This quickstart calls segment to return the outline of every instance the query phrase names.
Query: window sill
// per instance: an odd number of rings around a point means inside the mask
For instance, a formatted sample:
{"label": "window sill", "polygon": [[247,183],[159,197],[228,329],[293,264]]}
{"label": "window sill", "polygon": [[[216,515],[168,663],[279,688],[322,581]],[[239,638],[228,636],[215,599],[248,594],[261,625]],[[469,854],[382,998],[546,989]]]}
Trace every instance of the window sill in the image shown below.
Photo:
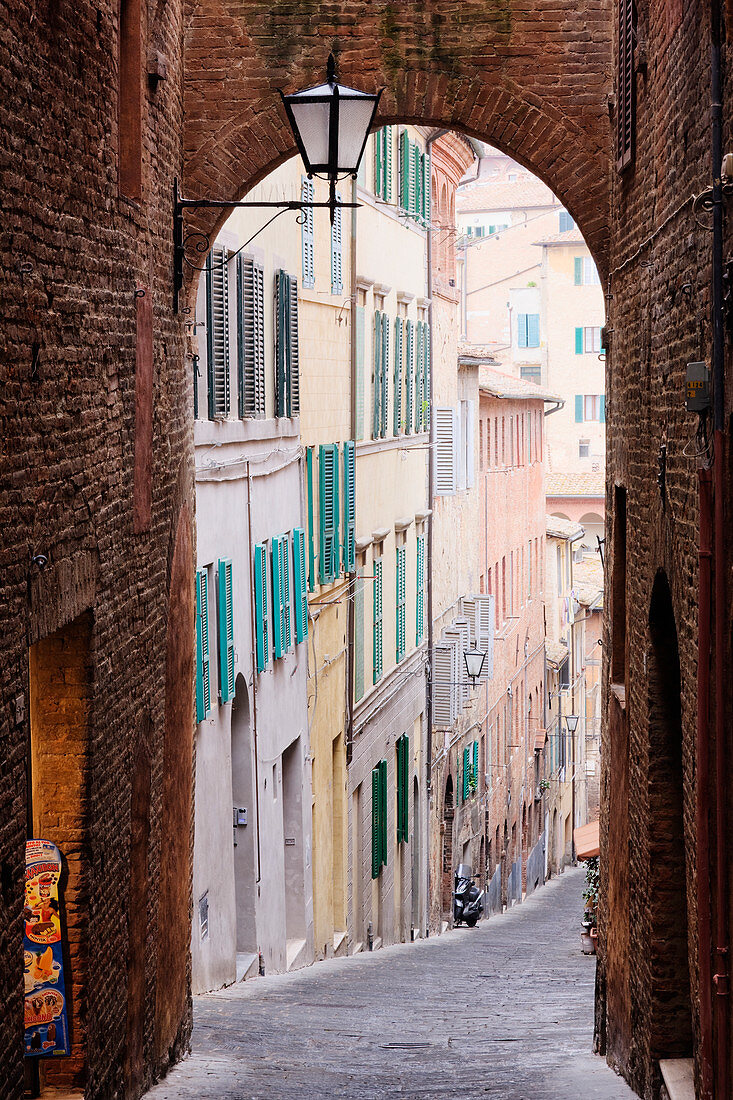
{"label": "window sill", "polygon": [[386,450],[397,450],[422,449],[429,441],[429,432],[421,432],[416,434],[393,436],[375,439],[367,439],[356,442],[356,455],[374,453]]}

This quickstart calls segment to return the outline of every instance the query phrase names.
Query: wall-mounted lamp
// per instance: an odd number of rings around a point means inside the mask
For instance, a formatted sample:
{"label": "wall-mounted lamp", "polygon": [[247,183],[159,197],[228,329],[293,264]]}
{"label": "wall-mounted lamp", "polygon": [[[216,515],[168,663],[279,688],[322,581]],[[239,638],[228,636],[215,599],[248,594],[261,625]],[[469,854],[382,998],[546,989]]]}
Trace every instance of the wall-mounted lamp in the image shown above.
{"label": "wall-mounted lamp", "polygon": [[464,652],[464,660],[467,673],[472,682],[472,686],[475,687],[477,681],[480,677],[482,673],[486,659],[486,653],[473,648]]}

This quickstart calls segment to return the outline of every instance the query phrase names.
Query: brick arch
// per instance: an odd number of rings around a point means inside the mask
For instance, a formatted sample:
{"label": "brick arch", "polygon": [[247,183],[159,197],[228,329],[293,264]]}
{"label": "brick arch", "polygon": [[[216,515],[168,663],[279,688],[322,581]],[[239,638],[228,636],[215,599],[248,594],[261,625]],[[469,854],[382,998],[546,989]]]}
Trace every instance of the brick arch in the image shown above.
{"label": "brick arch", "polygon": [[[431,0],[430,4],[409,6],[386,0],[350,0],[331,10],[311,0],[201,0],[189,14],[186,31],[185,119],[185,192],[191,197],[211,196],[235,200],[295,152],[276,89],[293,90],[321,82],[329,49],[336,53],[340,79],[366,90],[383,87],[379,121],[448,127],[493,144],[527,167],[551,187],[575,218],[601,271],[607,270],[610,133],[607,106],[611,70],[612,0],[581,0],[563,9],[555,0],[535,0],[521,12],[511,0],[466,0],[458,7],[450,0]],[[215,231],[224,218],[209,211],[196,223],[207,232]]]}

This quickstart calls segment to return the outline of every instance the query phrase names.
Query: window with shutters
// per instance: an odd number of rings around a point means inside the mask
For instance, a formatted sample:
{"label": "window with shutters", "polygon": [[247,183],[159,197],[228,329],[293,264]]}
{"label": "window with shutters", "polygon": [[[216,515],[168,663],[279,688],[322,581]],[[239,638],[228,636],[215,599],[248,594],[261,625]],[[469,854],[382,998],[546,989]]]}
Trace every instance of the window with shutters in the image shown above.
{"label": "window with shutters", "polygon": [[364,439],[365,425],[365,330],[365,307],[357,304],[355,316],[356,370],[355,388],[356,418],[356,440]]}
{"label": "window with shutters", "polygon": [[397,843],[407,843],[409,839],[409,797],[410,773],[409,737],[405,733],[396,740],[396,825]]}
{"label": "window with shutters", "polygon": [[386,125],[375,134],[375,195],[389,203],[392,199],[392,144],[393,140],[392,127]]}
{"label": "window with shutters", "polygon": [[380,760],[372,771],[372,878],[376,879],[379,875],[382,866],[386,866],[387,862],[387,764],[386,760]]}
{"label": "window with shutters", "polygon": [[394,396],[393,409],[393,435],[398,436],[402,429],[402,391],[403,353],[403,321],[402,317],[395,317],[394,378],[393,392]]}
{"label": "window with shutters", "polygon": [[313,477],[314,447],[306,447],[305,455],[306,463],[306,494],[308,541],[308,590],[313,592],[316,584],[315,551],[314,502]]}
{"label": "window with shutters", "polygon": [[579,423],[591,421],[605,422],[605,395],[575,395],[575,421]]}
{"label": "window with shutters", "polygon": [[452,724],[454,716],[453,696],[454,646],[447,642],[441,641],[434,646],[431,670],[433,705],[433,723],[438,728],[447,728]]}
{"label": "window with shutters", "polygon": [[374,346],[373,403],[373,438],[384,438],[387,434],[388,410],[388,373],[389,351],[389,317],[380,310],[376,310],[374,318]]}
{"label": "window with shutters", "polygon": [[199,569],[196,575],[196,712],[197,723],[203,721],[211,708],[209,644],[208,589],[208,575],[206,569]]}
{"label": "window with shutters", "polygon": [[617,79],[616,125],[617,131],[617,169],[622,172],[630,165],[634,157],[635,130],[636,118],[634,55],[636,28],[636,11],[634,0],[618,0]]}
{"label": "window with shutters", "polygon": [[340,574],[339,509],[339,453],[338,444],[322,444],[319,448],[319,580],[321,584],[334,582]]}
{"label": "window with shutters", "polygon": [[290,543],[287,535],[272,538],[271,566],[272,578],[272,629],[275,658],[282,658],[292,645],[290,599],[291,595],[290,574]]}
{"label": "window with shutters", "polygon": [[270,647],[270,635],[268,565],[268,555],[266,543],[255,544],[254,551],[255,556],[254,567],[255,600],[256,655],[257,667],[258,672],[262,672],[269,665]]}
{"label": "window with shutters", "polygon": [[530,314],[520,313],[517,317],[517,343],[519,348],[535,348],[540,346],[539,314]]}
{"label": "window with shutters", "polygon": [[346,441],[343,446],[344,485],[343,496],[343,570],[347,573],[353,572],[355,567],[355,507],[356,497],[355,474],[355,441]]}
{"label": "window with shutters", "polygon": [[419,146],[411,141],[407,130],[402,130],[399,139],[399,203],[401,208],[408,216],[423,226],[428,225],[430,220],[430,152],[422,153]]}
{"label": "window with shutters", "polygon": [[207,349],[208,413],[210,419],[222,419],[227,417],[230,410],[229,295],[228,272],[228,255],[225,248],[215,245],[208,254],[206,265],[206,327]]}
{"label": "window with shutters", "polygon": [[404,429],[406,434],[411,434],[414,412],[415,363],[415,335],[413,321],[408,319],[406,323],[406,350],[405,373],[405,424]]}
{"label": "window with shutters", "polygon": [[363,568],[361,564],[357,569],[357,573],[354,590],[354,695],[356,703],[363,697],[365,687],[364,650],[365,640],[364,636],[365,628],[365,598],[363,574]]}
{"label": "window with shutters", "polygon": [[250,257],[240,253],[237,257],[237,357],[238,379],[238,411],[240,417],[265,417],[265,351],[264,328],[264,268]]}
{"label": "window with shutters", "polygon": [[396,662],[399,663],[405,655],[406,615],[406,546],[398,546],[396,550],[396,578],[395,599],[396,621]]}
{"label": "window with shutters", "polygon": [[293,532],[293,584],[296,643],[300,643],[307,637],[308,629],[308,616],[305,538],[305,531],[301,528],[295,528]]}
{"label": "window with shutters", "polygon": [[424,638],[425,616],[425,535],[418,535],[416,540],[417,560],[416,593],[416,645],[420,644]]}
{"label": "window with shutters", "polygon": [[435,496],[455,494],[457,486],[457,469],[456,456],[457,433],[456,426],[457,418],[455,410],[451,407],[435,407],[435,443],[433,452],[434,470],[434,482]]}
{"label": "window with shutters", "polygon": [[470,766],[469,751],[468,747],[464,747],[462,755],[462,784],[461,788],[462,800],[464,803],[468,800],[470,791]]}
{"label": "window with shutters", "polygon": [[416,326],[415,382],[415,416],[414,420],[415,432],[419,433],[422,429],[424,394],[424,369],[423,322],[419,320]]}
{"label": "window with shutters", "polygon": [[234,653],[233,620],[232,567],[231,559],[219,559],[217,569],[218,595],[218,637],[219,693],[221,703],[228,703],[234,696]]}
{"label": "window with shutters", "polygon": [[423,322],[423,403],[422,426],[422,431],[429,431],[430,427],[430,403],[431,383],[430,379],[431,359],[431,339],[430,326],[427,322]]}
{"label": "window with shutters", "polygon": [[[333,220],[331,226],[331,294],[341,294],[343,290],[343,281],[342,232],[342,209],[338,206],[334,211]],[[341,195],[337,192],[336,197],[340,203]]]}
{"label": "window with shutters", "polygon": [[278,270],[275,277],[275,315],[276,341],[275,413],[276,417],[294,417],[300,414],[299,396],[298,288],[297,279],[282,270]]}
{"label": "window with shutters", "polygon": [[383,668],[383,601],[382,578],[382,561],[381,557],[374,560],[373,565],[373,586],[373,683],[377,683],[382,676]]}
{"label": "window with shutters", "polygon": [[587,256],[576,256],[574,259],[574,285],[600,285],[600,281],[596,267],[591,257]]}
{"label": "window with shutters", "polygon": [[[311,289],[315,286],[314,233],[314,208],[305,206],[301,211],[302,274],[302,285],[304,289]],[[314,182],[306,177],[301,177],[301,202],[306,203],[313,203],[315,199],[315,187]],[[340,216],[341,210],[335,212]]]}
{"label": "window with shutters", "polygon": [[566,232],[574,228],[575,223],[571,215],[566,210],[561,210],[559,213],[559,232]]}

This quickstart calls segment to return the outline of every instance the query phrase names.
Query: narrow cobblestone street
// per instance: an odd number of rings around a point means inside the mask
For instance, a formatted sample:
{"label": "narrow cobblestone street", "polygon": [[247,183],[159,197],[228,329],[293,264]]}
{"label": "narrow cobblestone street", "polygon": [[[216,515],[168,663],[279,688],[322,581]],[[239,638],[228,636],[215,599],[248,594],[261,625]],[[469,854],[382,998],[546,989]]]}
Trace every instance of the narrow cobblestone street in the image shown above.
{"label": "narrow cobblestone street", "polygon": [[253,980],[195,999],[194,1052],[149,1094],[151,1100],[244,1100],[250,1098],[358,1097],[362,1100],[386,1097],[440,1098],[486,1095],[505,1100],[617,1100],[634,1095],[591,1049],[595,960],[580,954],[579,925],[584,877],[582,868],[566,872],[510,912],[480,924],[475,930],[462,929],[412,945],[401,945],[347,959],[333,960],[287,975]]}

